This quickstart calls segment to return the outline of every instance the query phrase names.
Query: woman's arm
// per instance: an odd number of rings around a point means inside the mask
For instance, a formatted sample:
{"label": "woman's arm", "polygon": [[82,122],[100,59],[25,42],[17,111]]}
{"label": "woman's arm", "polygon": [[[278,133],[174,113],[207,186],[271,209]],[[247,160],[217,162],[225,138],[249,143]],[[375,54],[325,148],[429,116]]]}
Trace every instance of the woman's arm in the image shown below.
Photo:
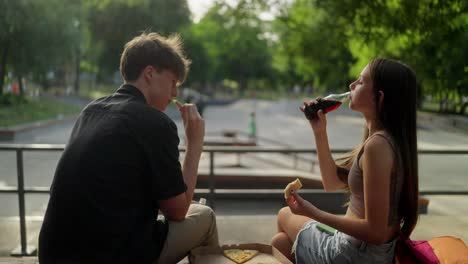
{"label": "woman's arm", "polygon": [[317,155],[324,188],[326,192],[334,191],[338,189],[343,189],[347,184],[338,176],[336,164],[331,154],[328,141],[328,137],[326,131],[324,132],[314,133],[315,137],[316,147],[317,151]]}
{"label": "woman's arm", "polygon": [[327,133],[326,128],[326,118],[324,114],[321,109],[318,113],[318,119],[311,120],[310,123],[312,127],[314,133],[317,153],[322,180],[325,191],[334,191],[346,187],[347,183],[341,180],[337,173],[337,167],[331,153],[329,146]]}
{"label": "woman's arm", "polygon": [[386,140],[380,137],[375,137],[367,142],[362,159],[361,157],[364,181],[364,191],[365,213],[364,219],[355,219],[332,214],[322,211],[300,197],[299,195],[295,194],[287,201],[293,213],[310,217],[320,222],[330,226],[342,232],[364,241],[375,244],[380,244],[385,243],[389,238],[388,227],[390,180],[393,161],[393,153],[389,144]]}

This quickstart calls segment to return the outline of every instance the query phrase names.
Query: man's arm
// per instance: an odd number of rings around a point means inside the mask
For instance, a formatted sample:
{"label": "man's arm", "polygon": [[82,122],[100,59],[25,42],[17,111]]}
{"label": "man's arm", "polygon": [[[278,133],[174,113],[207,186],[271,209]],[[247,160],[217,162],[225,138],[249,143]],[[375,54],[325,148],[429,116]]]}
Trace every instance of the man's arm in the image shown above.
{"label": "man's arm", "polygon": [[182,170],[184,181],[187,187],[186,192],[169,199],[159,201],[160,211],[170,220],[179,221],[183,220],[192,201],[197,180],[198,172],[198,167],[203,147],[203,141],[205,129],[204,122],[197,110],[196,106],[192,104],[187,104],[183,105],[178,105],[181,112],[184,124],[186,137],[187,147],[183,164]]}

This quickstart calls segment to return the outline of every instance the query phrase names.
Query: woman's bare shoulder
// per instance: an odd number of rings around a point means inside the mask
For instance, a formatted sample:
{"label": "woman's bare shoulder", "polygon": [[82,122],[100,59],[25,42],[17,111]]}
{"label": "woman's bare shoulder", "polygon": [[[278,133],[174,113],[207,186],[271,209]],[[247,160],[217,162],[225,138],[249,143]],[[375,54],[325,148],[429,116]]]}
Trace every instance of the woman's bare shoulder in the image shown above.
{"label": "woman's bare shoulder", "polygon": [[394,156],[393,150],[389,140],[382,136],[373,136],[367,141],[364,147],[364,157],[372,162],[380,163],[393,164]]}

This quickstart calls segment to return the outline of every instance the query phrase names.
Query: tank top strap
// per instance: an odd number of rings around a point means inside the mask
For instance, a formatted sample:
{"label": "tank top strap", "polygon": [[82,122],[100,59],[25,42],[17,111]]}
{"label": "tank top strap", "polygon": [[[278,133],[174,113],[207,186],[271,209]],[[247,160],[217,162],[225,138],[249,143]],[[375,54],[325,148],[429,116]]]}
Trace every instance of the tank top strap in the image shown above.
{"label": "tank top strap", "polygon": [[375,136],[380,136],[386,139],[389,143],[391,147],[395,154],[399,153],[398,152],[394,141],[392,137],[389,133],[384,130],[382,130],[377,132],[376,132],[371,136],[367,139],[369,139]]}
{"label": "tank top strap", "polygon": [[381,130],[376,132],[367,138],[362,144],[359,151],[357,157],[356,155],[356,160],[359,161],[364,151],[365,144],[372,138],[376,136],[380,136],[386,139],[389,143],[392,149],[396,156],[398,156],[398,152],[394,142],[391,136],[385,130]]}

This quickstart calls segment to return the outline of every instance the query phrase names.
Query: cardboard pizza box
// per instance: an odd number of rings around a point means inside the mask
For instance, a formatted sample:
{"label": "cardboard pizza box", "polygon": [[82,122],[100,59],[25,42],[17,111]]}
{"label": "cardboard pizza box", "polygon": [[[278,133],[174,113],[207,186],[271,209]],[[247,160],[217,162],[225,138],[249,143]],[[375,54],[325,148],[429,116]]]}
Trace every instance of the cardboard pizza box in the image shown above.
{"label": "cardboard pizza box", "polygon": [[258,254],[248,261],[243,264],[261,264],[259,263],[268,264],[292,264],[292,262],[288,259],[280,252],[275,248],[270,245],[257,243],[247,243],[245,244],[241,244],[225,245],[218,247],[200,247],[195,249],[191,251],[189,259],[191,264],[235,264],[235,262],[229,259],[223,255],[223,250],[230,249],[240,249],[257,250],[260,252]]}

